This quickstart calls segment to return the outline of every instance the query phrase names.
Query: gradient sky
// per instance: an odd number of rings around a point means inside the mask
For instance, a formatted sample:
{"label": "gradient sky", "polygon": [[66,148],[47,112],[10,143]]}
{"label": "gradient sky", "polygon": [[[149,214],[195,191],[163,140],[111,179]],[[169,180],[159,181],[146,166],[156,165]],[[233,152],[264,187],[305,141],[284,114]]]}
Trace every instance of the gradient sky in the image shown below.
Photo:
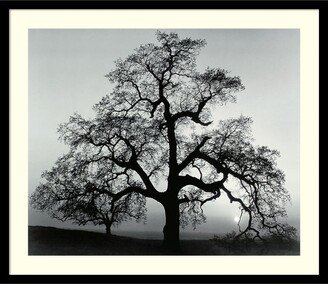
{"label": "gradient sky", "polygon": [[[299,228],[299,110],[300,93],[299,86],[299,30],[237,29],[218,29],[200,30],[175,30],[181,38],[186,37],[206,39],[207,44],[198,57],[197,66],[200,71],[207,67],[218,67],[230,70],[232,76],[239,75],[246,89],[237,96],[237,103],[218,108],[214,114],[216,120],[243,115],[253,117],[254,144],[265,145],[278,150],[282,154],[277,163],[286,175],[286,187],[291,195],[292,203],[288,208],[290,224]],[[114,68],[114,60],[128,56],[141,44],[156,41],[155,30],[108,30],[102,29],[66,30],[31,29],[29,33],[29,194],[33,191],[39,183],[42,171],[50,169],[58,157],[67,151],[68,147],[58,141],[57,128],[59,124],[68,120],[69,116],[76,112],[90,118],[94,115],[91,107],[110,91],[111,87],[104,75]],[[207,223],[200,226],[197,232],[221,233],[237,228],[234,217],[239,215],[238,206],[229,202],[223,197],[204,206],[204,210],[207,217]],[[163,208],[150,199],[148,203],[148,225],[130,223],[121,225],[121,229],[161,231],[164,224]],[[29,209],[29,225],[48,225],[62,227],[72,227],[69,223],[64,224],[50,219],[48,216]]]}

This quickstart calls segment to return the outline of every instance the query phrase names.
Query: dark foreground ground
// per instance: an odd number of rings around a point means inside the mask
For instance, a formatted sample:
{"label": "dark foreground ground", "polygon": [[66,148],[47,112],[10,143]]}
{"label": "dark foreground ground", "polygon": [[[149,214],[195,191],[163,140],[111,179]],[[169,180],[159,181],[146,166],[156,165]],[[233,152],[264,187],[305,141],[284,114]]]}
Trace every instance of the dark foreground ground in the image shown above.
{"label": "dark foreground ground", "polygon": [[102,233],[79,230],[67,230],[50,227],[34,226],[29,226],[29,243],[28,247],[29,251],[29,255],[166,255],[171,254],[194,255],[299,255],[299,242],[293,242],[288,244],[272,243],[264,247],[263,244],[254,244],[247,247],[238,244],[238,248],[230,248],[217,242],[210,240],[181,240],[181,250],[178,254],[165,250],[161,246],[162,240],[148,240],[117,236],[108,236]]}

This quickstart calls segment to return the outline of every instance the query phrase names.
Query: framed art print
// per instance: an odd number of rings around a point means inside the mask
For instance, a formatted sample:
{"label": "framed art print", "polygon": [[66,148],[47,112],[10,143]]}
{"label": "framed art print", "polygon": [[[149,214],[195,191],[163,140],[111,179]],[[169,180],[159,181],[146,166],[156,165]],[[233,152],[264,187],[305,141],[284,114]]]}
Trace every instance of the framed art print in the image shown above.
{"label": "framed art print", "polygon": [[9,27],[9,188],[8,231],[9,239],[7,267],[3,267],[2,278],[6,282],[34,281],[101,282],[316,282],[328,281],[323,269],[324,245],[318,234],[324,221],[322,206],[323,194],[319,186],[319,75],[319,38],[321,64],[322,54],[323,16],[328,8],[325,2],[189,2],[84,2],[2,2],[1,7],[4,16],[3,39]]}

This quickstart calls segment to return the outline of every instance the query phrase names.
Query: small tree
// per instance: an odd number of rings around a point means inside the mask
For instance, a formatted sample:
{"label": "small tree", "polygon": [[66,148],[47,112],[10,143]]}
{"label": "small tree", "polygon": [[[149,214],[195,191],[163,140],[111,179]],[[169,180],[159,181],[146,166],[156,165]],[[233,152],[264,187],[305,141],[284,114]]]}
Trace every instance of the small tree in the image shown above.
{"label": "small tree", "polygon": [[30,203],[33,208],[47,213],[53,218],[63,221],[70,220],[79,225],[85,225],[90,222],[96,225],[105,225],[107,234],[111,234],[111,230],[112,226],[117,226],[122,222],[134,219],[138,222],[146,220],[146,202],[145,197],[137,193],[131,192],[119,200],[114,201],[110,193],[115,195],[115,191],[119,191],[121,177],[119,173],[115,173],[108,168],[108,165],[95,164],[86,162],[82,154],[70,152],[57,160],[55,166],[49,171],[44,172],[42,175],[44,182],[39,185],[30,197]]}
{"label": "small tree", "polygon": [[[126,178],[119,189],[114,193],[109,191],[107,195],[116,201],[133,192],[155,200],[162,204],[165,212],[164,245],[174,249],[179,248],[179,224],[185,224],[191,221],[195,224],[203,221],[202,205],[225,194],[231,201],[239,204],[242,214],[246,214],[248,219],[246,226],[236,237],[251,233],[255,237],[261,238],[261,232],[282,235],[294,233],[293,229],[281,221],[286,216],[285,205],[290,196],[284,186],[284,173],[276,167],[277,151],[252,145],[250,129],[251,119],[243,116],[219,122],[213,131],[211,116],[211,111],[214,106],[217,112],[220,106],[237,101],[235,93],[244,89],[239,77],[230,77],[227,71],[219,68],[208,68],[203,72],[196,71],[196,56],[205,44],[205,40],[180,39],[176,33],[168,33],[156,32],[159,45],[151,44],[142,45],[124,60],[120,59],[116,61],[116,67],[106,77],[115,85],[112,93],[104,97],[94,107],[96,114],[94,119],[87,120],[76,114],[71,117],[68,122],[61,125],[59,131],[61,138],[73,151],[85,153],[89,163],[109,164],[108,174],[115,172],[124,172]],[[104,192],[96,186],[91,188],[96,193]],[[160,189],[160,184],[165,186],[164,191]],[[101,183],[103,175],[96,180]]]}

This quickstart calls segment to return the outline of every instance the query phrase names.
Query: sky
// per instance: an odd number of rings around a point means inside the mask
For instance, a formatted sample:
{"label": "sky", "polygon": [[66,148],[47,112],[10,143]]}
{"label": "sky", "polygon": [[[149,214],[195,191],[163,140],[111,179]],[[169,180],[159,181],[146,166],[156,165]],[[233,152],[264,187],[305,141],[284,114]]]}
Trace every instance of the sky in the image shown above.
{"label": "sky", "polygon": [[[299,229],[299,161],[300,144],[299,131],[300,127],[299,112],[300,103],[299,58],[299,30],[281,29],[225,29],[193,30],[164,30],[177,32],[181,38],[205,39],[207,43],[197,58],[197,68],[201,71],[208,67],[217,67],[229,70],[231,76],[239,76],[246,89],[237,95],[237,103],[215,108],[213,115],[216,121],[227,118],[238,117],[242,114],[253,118],[253,133],[255,145],[265,145],[280,152],[281,156],[278,160],[279,167],[286,173],[286,187],[290,193],[292,202],[287,208],[290,224]],[[102,97],[110,92],[112,86],[104,76],[114,68],[114,61],[130,55],[139,45],[156,41],[155,30],[113,29],[75,29],[29,29],[29,36],[29,190],[30,194],[39,183],[42,171],[51,169],[57,158],[68,151],[68,147],[59,141],[57,130],[59,124],[67,121],[75,111],[88,118],[92,118],[94,114],[92,108]],[[239,215],[238,205],[229,203],[225,196],[203,206],[208,221],[194,232],[223,233],[238,228],[234,218]],[[161,232],[164,224],[164,211],[155,201],[147,200],[148,220],[146,225],[134,223],[123,223],[119,230],[152,231]],[[71,228],[71,224],[53,220],[46,215],[29,208],[29,225],[53,226]],[[94,229],[92,225],[86,229]]]}

